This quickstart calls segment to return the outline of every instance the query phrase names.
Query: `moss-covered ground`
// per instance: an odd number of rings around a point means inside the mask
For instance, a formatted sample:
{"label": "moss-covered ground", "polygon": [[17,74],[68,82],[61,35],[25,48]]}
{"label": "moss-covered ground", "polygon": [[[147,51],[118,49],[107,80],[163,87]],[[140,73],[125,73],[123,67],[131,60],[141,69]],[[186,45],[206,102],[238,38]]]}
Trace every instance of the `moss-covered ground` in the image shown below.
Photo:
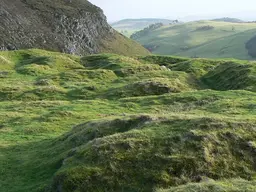
{"label": "moss-covered ground", "polygon": [[188,192],[193,191],[234,192],[243,191],[252,192],[256,190],[256,63],[252,61],[192,59],[162,56],[128,57],[110,54],[105,54],[82,57],[40,50],[22,50],[9,52],[0,52],[0,192],[76,192],[99,191],[151,191],[164,192],[181,191]]}

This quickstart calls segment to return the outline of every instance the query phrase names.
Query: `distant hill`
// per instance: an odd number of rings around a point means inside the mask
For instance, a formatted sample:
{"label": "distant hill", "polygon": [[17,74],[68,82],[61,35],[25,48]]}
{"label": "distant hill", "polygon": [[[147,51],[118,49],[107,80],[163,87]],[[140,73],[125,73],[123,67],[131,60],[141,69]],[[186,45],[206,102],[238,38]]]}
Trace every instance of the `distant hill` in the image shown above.
{"label": "distant hill", "polygon": [[129,36],[134,33],[134,32],[139,31],[150,25],[157,23],[163,23],[164,25],[168,25],[171,23],[177,22],[177,19],[176,21],[167,19],[151,18],[144,18],[142,19],[127,19],[121,20],[117,22],[111,24],[111,25],[113,28],[127,36]]}
{"label": "distant hill", "polygon": [[256,33],[256,23],[235,23],[219,21],[195,21],[197,22],[192,22],[170,26],[164,26],[144,35],[134,39],[143,45],[147,48],[152,52],[156,54],[173,55],[191,57],[222,58],[253,59],[248,53],[248,51],[245,45]]}
{"label": "distant hill", "polygon": [[136,32],[131,35],[132,40],[133,39],[136,39],[144,36],[148,33],[150,33],[150,32],[155,30],[165,25],[162,23],[155,23],[157,24],[152,24],[142,30]]}
{"label": "distant hill", "polygon": [[159,23],[168,24],[173,23],[173,20],[166,19],[150,18],[146,18],[142,19],[127,19],[121,20],[117,22],[111,24],[111,26],[118,29],[118,28],[127,29],[139,30],[144,28],[152,24]]}
{"label": "distant hill", "polygon": [[211,20],[215,19],[228,17],[229,18],[235,18],[239,19],[243,21],[255,21],[256,19],[255,11],[245,10],[247,11],[242,11],[229,13],[227,12],[223,14],[204,14],[188,15],[183,17],[177,18],[181,21],[187,22],[191,21],[206,20]]}
{"label": "distant hill", "polygon": [[212,21],[221,21],[226,22],[237,23],[241,23],[245,21],[235,18],[224,17],[222,18],[213,19]]}

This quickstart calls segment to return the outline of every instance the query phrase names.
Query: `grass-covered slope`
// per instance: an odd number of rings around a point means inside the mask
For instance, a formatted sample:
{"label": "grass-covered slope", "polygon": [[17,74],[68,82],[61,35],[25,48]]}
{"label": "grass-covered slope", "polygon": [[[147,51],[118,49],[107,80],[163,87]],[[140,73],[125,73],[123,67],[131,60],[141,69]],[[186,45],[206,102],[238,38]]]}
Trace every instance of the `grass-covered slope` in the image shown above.
{"label": "grass-covered slope", "polygon": [[107,38],[102,40],[102,43],[100,48],[100,52],[103,53],[112,53],[124,55],[128,56],[143,55],[150,55],[151,53],[145,48],[137,42],[129,38],[128,38],[121,34],[115,31],[114,34],[115,35],[111,38]]}
{"label": "grass-covered slope", "polygon": [[249,61],[193,59],[159,56],[146,56],[128,57],[110,54],[101,54],[82,57],[40,50],[21,50],[9,52],[0,52],[0,191],[17,192],[47,192],[124,191],[213,191],[242,191],[251,192],[256,190],[256,158],[256,95],[255,90],[256,64]]}
{"label": "grass-covered slope", "polygon": [[150,48],[152,52],[157,54],[174,55],[190,57],[222,58],[252,59],[253,58],[249,55],[245,45],[256,33],[256,23],[238,23],[215,21],[198,21],[196,22],[191,22],[177,25],[173,26],[164,26],[142,37],[135,39],[140,43],[146,47]]}

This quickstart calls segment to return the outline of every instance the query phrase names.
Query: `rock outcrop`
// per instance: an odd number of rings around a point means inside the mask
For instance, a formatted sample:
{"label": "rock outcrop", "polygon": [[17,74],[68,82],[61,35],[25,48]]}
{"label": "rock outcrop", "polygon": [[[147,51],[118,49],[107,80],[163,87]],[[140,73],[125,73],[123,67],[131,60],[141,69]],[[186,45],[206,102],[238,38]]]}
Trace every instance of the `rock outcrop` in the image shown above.
{"label": "rock outcrop", "polygon": [[81,55],[103,52],[112,52],[122,54],[148,54],[148,52],[138,44],[124,37],[109,26],[103,11],[86,0],[4,0],[0,0],[0,50],[10,50],[30,48],[41,48],[56,51]]}

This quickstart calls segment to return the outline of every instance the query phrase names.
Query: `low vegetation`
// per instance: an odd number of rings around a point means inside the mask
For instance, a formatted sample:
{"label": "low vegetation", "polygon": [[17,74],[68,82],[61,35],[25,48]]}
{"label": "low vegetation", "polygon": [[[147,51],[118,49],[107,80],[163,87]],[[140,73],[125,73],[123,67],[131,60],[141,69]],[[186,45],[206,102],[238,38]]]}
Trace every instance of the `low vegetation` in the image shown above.
{"label": "low vegetation", "polygon": [[0,152],[0,191],[17,192],[45,192],[136,191],[179,192],[205,191],[214,192],[239,191],[252,192],[256,190],[256,129],[256,63],[250,61],[171,57],[151,55],[130,57],[112,54],[101,54],[82,57],[33,49],[5,52],[0,52]]}
{"label": "low vegetation", "polygon": [[203,184],[192,184],[184,185],[179,187],[175,187],[165,190],[159,190],[156,192],[192,192],[196,191],[201,192],[209,192],[213,191],[224,192],[228,191],[233,192],[245,191],[248,192],[254,192],[255,190],[256,183],[252,181],[250,182],[240,179],[236,179],[236,180],[216,182],[214,181],[208,181]]}

